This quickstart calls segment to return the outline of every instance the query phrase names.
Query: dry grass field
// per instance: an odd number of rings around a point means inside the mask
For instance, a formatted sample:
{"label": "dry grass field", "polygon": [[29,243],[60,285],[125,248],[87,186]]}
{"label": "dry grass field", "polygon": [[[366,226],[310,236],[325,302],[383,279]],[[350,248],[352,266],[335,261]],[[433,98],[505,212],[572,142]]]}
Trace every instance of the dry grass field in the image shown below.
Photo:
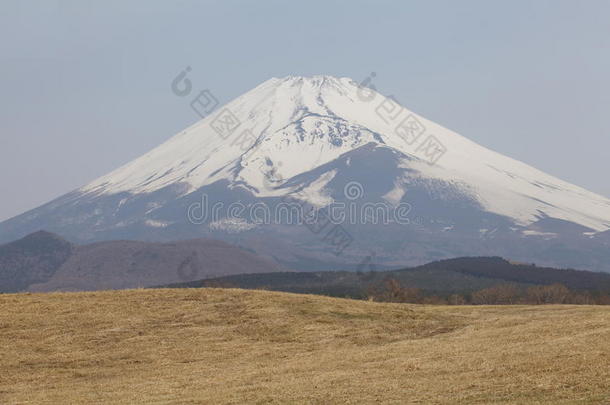
{"label": "dry grass field", "polygon": [[408,404],[610,404],[610,306],[432,306],[387,304],[281,293],[227,289],[141,290],[89,293],[0,295],[0,404],[94,404],[98,403],[197,404],[284,404],[383,403]]}

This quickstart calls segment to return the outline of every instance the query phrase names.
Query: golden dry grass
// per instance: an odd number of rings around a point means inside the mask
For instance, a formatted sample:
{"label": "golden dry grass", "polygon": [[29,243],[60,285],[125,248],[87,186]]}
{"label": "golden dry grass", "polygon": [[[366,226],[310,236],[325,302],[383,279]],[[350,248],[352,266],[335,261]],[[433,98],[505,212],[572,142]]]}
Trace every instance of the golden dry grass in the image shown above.
{"label": "golden dry grass", "polygon": [[314,404],[349,403],[494,404],[610,404],[610,307],[576,306],[537,306],[459,307],[388,304],[279,293],[223,289],[182,290],[140,290],[90,293],[0,295],[0,404],[178,403],[183,404],[303,403]]}

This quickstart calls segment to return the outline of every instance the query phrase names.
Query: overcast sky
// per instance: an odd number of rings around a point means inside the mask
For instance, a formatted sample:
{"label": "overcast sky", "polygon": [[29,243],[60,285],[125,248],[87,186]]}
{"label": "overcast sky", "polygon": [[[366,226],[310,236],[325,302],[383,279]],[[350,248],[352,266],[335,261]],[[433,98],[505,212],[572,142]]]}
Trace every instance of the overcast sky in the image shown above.
{"label": "overcast sky", "polygon": [[610,1],[502,1],[328,1],[143,1],[0,1],[0,182],[2,189],[0,220],[17,215],[83,185],[146,152],[198,119],[185,100],[171,93],[171,80],[188,65],[192,68],[191,77],[195,88],[209,88],[223,104],[271,77],[322,74],[350,77],[360,82],[373,71],[379,92],[393,95],[408,108],[483,145],[596,192],[610,197]]}

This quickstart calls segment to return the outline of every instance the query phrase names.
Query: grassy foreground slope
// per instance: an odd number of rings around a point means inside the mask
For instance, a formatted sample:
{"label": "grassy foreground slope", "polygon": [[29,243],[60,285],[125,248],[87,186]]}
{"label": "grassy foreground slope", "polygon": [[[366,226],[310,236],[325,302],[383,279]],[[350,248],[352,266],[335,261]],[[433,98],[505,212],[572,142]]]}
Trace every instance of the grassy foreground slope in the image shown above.
{"label": "grassy foreground slope", "polygon": [[426,306],[379,303],[271,292],[224,289],[163,289],[84,293],[0,295],[0,404],[33,403],[315,403],[427,403],[595,404],[610,403],[610,308],[605,306]]}

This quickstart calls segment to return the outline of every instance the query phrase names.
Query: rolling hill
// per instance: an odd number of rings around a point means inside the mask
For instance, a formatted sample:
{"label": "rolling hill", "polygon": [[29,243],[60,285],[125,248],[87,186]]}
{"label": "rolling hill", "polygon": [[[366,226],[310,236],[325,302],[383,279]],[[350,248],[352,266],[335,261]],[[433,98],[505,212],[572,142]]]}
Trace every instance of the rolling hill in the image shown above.
{"label": "rolling hill", "polygon": [[86,293],[0,294],[0,404],[33,403],[132,403],[231,404],[254,403],[289,404],[367,403],[410,404],[601,404],[610,402],[610,308],[602,306],[431,306],[391,304],[272,292],[218,289],[176,289],[168,290],[138,290]]}
{"label": "rolling hill", "polygon": [[40,231],[13,242],[0,246],[0,292],[39,291],[81,291],[111,289],[138,288],[166,283],[190,281],[204,277],[216,277],[230,274],[287,270],[271,260],[260,257],[248,251],[221,241],[200,239],[163,243],[132,241],[109,241],[83,245],[75,245],[52,233]]}

